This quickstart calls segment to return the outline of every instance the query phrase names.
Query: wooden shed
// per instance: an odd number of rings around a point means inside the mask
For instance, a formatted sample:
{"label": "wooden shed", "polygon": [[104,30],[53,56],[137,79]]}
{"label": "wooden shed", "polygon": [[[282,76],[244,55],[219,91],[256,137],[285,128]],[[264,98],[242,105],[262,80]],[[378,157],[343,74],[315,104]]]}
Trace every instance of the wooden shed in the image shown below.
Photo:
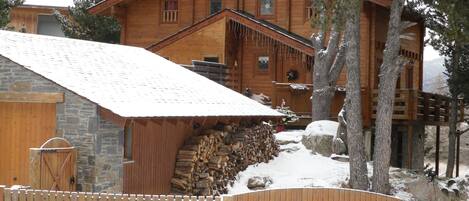
{"label": "wooden shed", "polygon": [[22,4],[18,6],[13,8],[10,15],[10,21],[8,26],[19,32],[38,34],[56,36],[64,36],[59,23],[53,15],[57,11],[63,14],[68,15],[68,7],[73,7],[74,5],[73,0],[52,0],[48,1],[38,0],[25,0]]}
{"label": "wooden shed", "polygon": [[195,127],[210,127],[218,122],[229,123],[245,120],[275,120],[283,115],[248,98],[142,48],[12,32],[0,31],[0,162],[0,183],[10,185],[17,184],[28,185],[28,148],[38,147],[50,137],[64,137],[78,150],[77,163],[78,170],[77,189],[83,191],[106,192],[125,192],[157,194],[170,192],[170,180],[173,174],[177,151],[187,137],[191,135]]}

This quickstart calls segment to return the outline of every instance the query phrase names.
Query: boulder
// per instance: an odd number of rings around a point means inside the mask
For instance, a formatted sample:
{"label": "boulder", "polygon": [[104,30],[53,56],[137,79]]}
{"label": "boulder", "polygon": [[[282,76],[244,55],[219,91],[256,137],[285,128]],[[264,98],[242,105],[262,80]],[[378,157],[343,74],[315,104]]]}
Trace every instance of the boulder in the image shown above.
{"label": "boulder", "polygon": [[311,135],[307,136],[303,136],[302,141],[303,145],[308,149],[315,153],[317,153],[327,157],[331,156],[333,152],[332,148],[333,140],[334,136],[326,135]]}
{"label": "boulder", "polygon": [[[429,181],[427,177],[419,176],[420,177],[412,182],[406,184],[408,192],[412,194],[414,198],[418,200],[433,201],[463,201],[468,199],[467,195],[464,189],[463,185],[459,185],[459,182],[453,182],[455,183],[450,182],[446,183],[436,181]],[[452,183],[449,187],[448,183]]]}
{"label": "boulder", "polygon": [[302,142],[305,147],[315,153],[318,153],[325,156],[329,157],[333,152],[333,140],[337,132],[337,129],[339,125],[337,122],[325,120],[320,121],[316,121],[309,124],[306,129],[302,139]]}
{"label": "boulder", "polygon": [[256,176],[249,178],[248,182],[247,187],[252,190],[259,190],[264,189],[273,183],[273,182],[272,178],[268,177],[265,177]]}

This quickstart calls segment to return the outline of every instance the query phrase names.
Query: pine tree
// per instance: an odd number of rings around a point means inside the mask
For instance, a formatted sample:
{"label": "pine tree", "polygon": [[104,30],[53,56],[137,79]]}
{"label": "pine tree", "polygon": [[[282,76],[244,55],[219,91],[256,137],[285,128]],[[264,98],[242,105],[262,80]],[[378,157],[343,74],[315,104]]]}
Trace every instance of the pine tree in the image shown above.
{"label": "pine tree", "polygon": [[7,26],[10,21],[10,13],[12,8],[16,6],[21,5],[23,2],[23,0],[0,0],[0,29],[9,29],[12,27],[7,27]]}
{"label": "pine tree", "polygon": [[120,26],[118,22],[113,17],[105,16],[99,16],[88,13],[87,9],[95,4],[95,0],[75,0],[75,6],[69,8],[69,16],[56,12],[54,14],[59,22],[63,31],[64,31],[65,36],[72,38],[102,42],[113,43],[120,43]]}
{"label": "pine tree", "polygon": [[455,163],[455,152],[456,140],[458,133],[457,129],[458,115],[458,110],[459,98],[463,97],[467,100],[469,97],[469,91],[467,81],[469,74],[468,58],[469,32],[467,31],[469,27],[469,1],[465,0],[420,0],[411,2],[417,5],[412,6],[426,18],[426,25],[429,29],[430,37],[428,41],[445,59],[444,65],[446,69],[446,73],[448,77],[447,82],[451,98],[449,125],[449,135],[448,158],[446,173],[446,177],[452,177]]}

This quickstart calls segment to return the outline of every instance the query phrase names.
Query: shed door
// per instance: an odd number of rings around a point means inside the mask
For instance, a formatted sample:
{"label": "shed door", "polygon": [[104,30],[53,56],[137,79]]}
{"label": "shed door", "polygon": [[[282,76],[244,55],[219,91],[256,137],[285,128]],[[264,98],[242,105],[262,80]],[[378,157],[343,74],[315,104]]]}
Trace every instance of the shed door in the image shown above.
{"label": "shed door", "polygon": [[56,103],[20,103],[0,102],[0,184],[11,185],[28,185],[29,181],[29,148],[39,147],[50,138],[55,136],[56,130]]}

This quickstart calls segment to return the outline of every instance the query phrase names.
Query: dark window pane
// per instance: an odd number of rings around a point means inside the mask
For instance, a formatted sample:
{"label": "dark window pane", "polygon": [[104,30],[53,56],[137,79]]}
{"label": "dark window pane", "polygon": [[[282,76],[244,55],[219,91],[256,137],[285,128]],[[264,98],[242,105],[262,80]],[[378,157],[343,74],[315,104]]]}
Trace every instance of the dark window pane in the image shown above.
{"label": "dark window pane", "polygon": [[222,4],[221,0],[210,0],[210,14],[213,14],[221,10],[222,8]]}
{"label": "dark window pane", "polygon": [[268,70],[269,66],[269,57],[267,56],[261,56],[259,57],[258,58],[258,66],[259,70],[266,71]]}
{"label": "dark window pane", "polygon": [[204,57],[204,61],[209,62],[219,63],[219,58],[217,57]]}
{"label": "dark window pane", "polygon": [[260,14],[263,15],[272,15],[274,14],[273,10],[274,4],[273,6],[274,0],[259,0],[261,1],[260,6]]}
{"label": "dark window pane", "polygon": [[133,137],[132,130],[132,124],[125,126],[124,133],[124,159],[128,160],[132,160],[132,141]]}
{"label": "dark window pane", "polygon": [[178,10],[178,0],[165,0],[165,5],[164,10]]}

